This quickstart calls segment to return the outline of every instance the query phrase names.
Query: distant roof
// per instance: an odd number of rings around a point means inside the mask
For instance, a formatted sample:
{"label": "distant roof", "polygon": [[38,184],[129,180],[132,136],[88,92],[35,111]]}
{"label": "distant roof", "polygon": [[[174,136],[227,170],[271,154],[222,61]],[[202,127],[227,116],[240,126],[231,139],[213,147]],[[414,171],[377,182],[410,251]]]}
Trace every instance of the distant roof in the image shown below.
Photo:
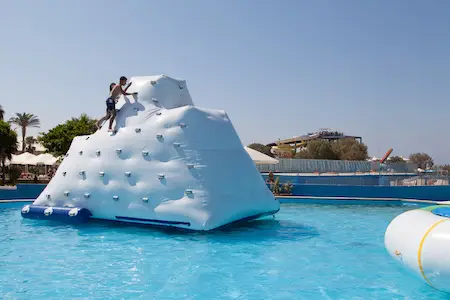
{"label": "distant roof", "polygon": [[278,144],[287,144],[298,143],[311,140],[318,139],[324,139],[333,140],[347,138],[357,139],[361,139],[361,137],[359,136],[352,136],[341,134],[343,135],[332,135],[316,133],[315,133],[308,135],[304,135],[277,141],[267,144],[267,146],[274,146]]}
{"label": "distant roof", "polygon": [[[35,150],[39,152],[45,152],[46,150],[45,146],[44,148],[40,143],[35,143],[34,142],[33,147],[35,147]],[[17,140],[18,142],[18,150],[21,150],[22,148],[22,138],[18,136]]]}

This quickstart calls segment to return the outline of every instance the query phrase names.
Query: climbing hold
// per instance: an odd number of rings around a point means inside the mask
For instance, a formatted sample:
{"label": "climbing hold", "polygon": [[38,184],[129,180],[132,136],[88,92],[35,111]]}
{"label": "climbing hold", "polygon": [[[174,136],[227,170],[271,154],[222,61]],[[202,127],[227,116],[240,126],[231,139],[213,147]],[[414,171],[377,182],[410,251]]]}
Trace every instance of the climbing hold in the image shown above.
{"label": "climbing hold", "polygon": [[140,128],[136,128],[135,131],[136,133],[140,133],[141,131],[141,129]]}
{"label": "climbing hold", "polygon": [[46,198],[49,199],[50,199],[50,194],[46,194]]}
{"label": "climbing hold", "polygon": [[156,115],[160,116],[162,114],[159,110],[157,113],[156,111]]}
{"label": "climbing hold", "polygon": [[116,152],[118,154],[120,154],[122,151],[122,149],[117,149]]}
{"label": "climbing hold", "polygon": [[152,101],[156,103],[160,102],[155,98],[152,98]]}
{"label": "climbing hold", "polygon": [[99,172],[99,176],[102,177],[104,177],[105,173],[106,172],[101,172],[103,171]]}
{"label": "climbing hold", "polygon": [[149,151],[142,151],[142,155],[144,156],[148,156],[149,155]]}
{"label": "climbing hold", "polygon": [[131,172],[125,172],[125,176],[128,177],[132,176],[131,175]]}
{"label": "climbing hold", "polygon": [[70,192],[69,191],[65,191],[64,194],[65,196],[69,196]]}
{"label": "climbing hold", "polygon": [[85,193],[84,196],[85,198],[89,198],[90,197],[90,193]]}
{"label": "climbing hold", "polygon": [[193,169],[194,168],[194,164],[187,164],[188,169]]}
{"label": "climbing hold", "polygon": [[142,200],[144,202],[148,202],[149,198],[147,197],[143,197]]}
{"label": "climbing hold", "polygon": [[113,196],[113,200],[117,201],[118,199],[119,201],[119,196]]}
{"label": "climbing hold", "polygon": [[157,136],[157,139],[162,139],[163,137],[163,135],[161,134],[157,134],[156,138]]}
{"label": "climbing hold", "polygon": [[164,179],[165,177],[165,175],[163,174],[158,174],[158,179]]}
{"label": "climbing hold", "polygon": [[83,151],[79,151],[79,155],[82,155],[83,153]]}
{"label": "climbing hold", "polygon": [[78,215],[79,211],[79,210],[78,208],[75,208],[71,209],[68,213],[69,217],[73,217]]}
{"label": "climbing hold", "polygon": [[85,176],[85,171],[83,170],[82,169],[79,173],[79,175],[83,176],[84,174]]}
{"label": "climbing hold", "polygon": [[173,146],[178,148],[182,145],[180,143],[176,142],[174,144],[173,142]]}
{"label": "climbing hold", "polygon": [[87,140],[91,137],[89,136],[87,136],[86,139]]}
{"label": "climbing hold", "polygon": [[185,190],[185,194],[188,195],[192,195],[193,193],[194,192],[190,189],[186,189],[188,190]]}
{"label": "climbing hold", "polygon": [[100,150],[97,150],[96,153],[97,156],[100,156],[101,153]]}
{"label": "climbing hold", "polygon": [[23,211],[21,212],[25,214],[28,213],[30,211],[30,207],[31,206],[27,205],[23,207],[21,211]]}
{"label": "climbing hold", "polygon": [[50,207],[44,210],[45,217],[46,216],[48,216],[52,214],[53,213],[53,209],[54,208]]}
{"label": "climbing hold", "polygon": [[66,176],[67,172],[65,171],[61,173],[63,174],[61,175]]}
{"label": "climbing hold", "polygon": [[68,157],[69,155],[69,153],[67,153],[66,152],[65,157]]}
{"label": "climbing hold", "polygon": [[151,81],[150,83],[153,85],[157,84],[156,83],[156,81]]}
{"label": "climbing hold", "polygon": [[182,128],[184,128],[188,126],[184,123],[180,123],[179,126]]}

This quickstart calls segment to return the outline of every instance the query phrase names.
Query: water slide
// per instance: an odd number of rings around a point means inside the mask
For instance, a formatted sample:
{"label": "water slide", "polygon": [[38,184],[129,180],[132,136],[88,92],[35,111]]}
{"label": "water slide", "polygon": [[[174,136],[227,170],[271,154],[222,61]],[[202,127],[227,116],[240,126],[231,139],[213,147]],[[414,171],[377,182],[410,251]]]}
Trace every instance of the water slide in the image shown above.
{"label": "water slide", "polygon": [[393,150],[394,149],[390,148],[381,159],[380,162],[382,164],[387,160],[393,151]]}

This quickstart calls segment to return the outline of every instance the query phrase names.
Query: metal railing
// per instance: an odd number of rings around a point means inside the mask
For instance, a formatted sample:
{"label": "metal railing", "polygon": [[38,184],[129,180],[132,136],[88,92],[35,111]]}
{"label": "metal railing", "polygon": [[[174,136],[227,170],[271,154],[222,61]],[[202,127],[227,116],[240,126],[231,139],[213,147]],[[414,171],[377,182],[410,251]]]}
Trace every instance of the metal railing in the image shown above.
{"label": "metal railing", "polygon": [[[358,186],[450,186],[450,176],[446,175],[424,175],[398,174],[383,175],[373,174],[372,176],[362,175],[337,175],[333,176],[327,175],[309,175],[305,174],[291,175],[274,174],[275,180],[278,176],[280,184],[288,183],[289,182],[297,186],[306,185],[335,185]],[[268,177],[265,173],[262,177],[266,180]]]}
{"label": "metal railing", "polygon": [[287,173],[360,173],[377,172],[400,173],[414,173],[417,167],[413,164],[407,163],[396,163],[383,165],[378,162],[362,161],[352,161],[330,160],[314,160],[294,159],[280,158],[278,164],[270,165],[256,165],[260,172],[264,173],[268,172]]}
{"label": "metal railing", "polygon": [[[370,174],[352,175],[354,174],[340,175],[312,175],[298,173],[294,175],[290,174],[286,175],[274,173],[274,179],[279,178],[280,185],[281,184],[290,182],[295,185],[316,185],[320,186],[329,185],[354,186],[384,186],[401,185],[403,181],[413,177],[413,175],[403,174],[392,174],[388,175]],[[268,180],[268,174],[263,174],[264,180]]]}
{"label": "metal railing", "polygon": [[415,176],[413,177],[395,180],[391,181],[391,186],[437,186],[450,185],[450,176],[444,175],[418,175],[420,176]]}

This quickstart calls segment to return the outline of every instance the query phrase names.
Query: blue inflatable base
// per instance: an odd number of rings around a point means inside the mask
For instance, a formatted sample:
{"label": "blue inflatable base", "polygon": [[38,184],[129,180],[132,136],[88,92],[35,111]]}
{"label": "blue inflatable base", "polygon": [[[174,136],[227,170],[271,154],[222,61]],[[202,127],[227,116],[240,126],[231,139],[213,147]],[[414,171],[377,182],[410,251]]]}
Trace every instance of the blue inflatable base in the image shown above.
{"label": "blue inflatable base", "polygon": [[442,206],[444,207],[439,207],[433,210],[432,211],[433,214],[444,217],[450,218],[450,207],[446,206]]}
{"label": "blue inflatable base", "polygon": [[68,223],[74,223],[78,224],[87,222],[90,219],[91,215],[90,211],[84,208],[55,207],[45,206],[25,205],[21,210],[21,214],[23,218],[35,219],[50,220],[54,220],[63,222]]}

